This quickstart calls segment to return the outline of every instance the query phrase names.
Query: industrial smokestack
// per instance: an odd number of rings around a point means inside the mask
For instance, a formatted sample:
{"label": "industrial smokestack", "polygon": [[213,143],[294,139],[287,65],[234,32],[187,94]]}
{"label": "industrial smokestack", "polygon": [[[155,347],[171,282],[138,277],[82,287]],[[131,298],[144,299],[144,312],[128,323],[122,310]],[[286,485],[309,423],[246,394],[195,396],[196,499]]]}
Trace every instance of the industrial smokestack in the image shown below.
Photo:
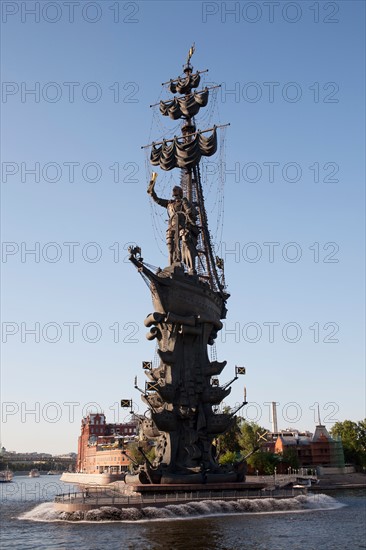
{"label": "industrial smokestack", "polygon": [[272,429],[273,433],[278,433],[277,414],[276,406],[277,404],[276,402],[272,402]]}

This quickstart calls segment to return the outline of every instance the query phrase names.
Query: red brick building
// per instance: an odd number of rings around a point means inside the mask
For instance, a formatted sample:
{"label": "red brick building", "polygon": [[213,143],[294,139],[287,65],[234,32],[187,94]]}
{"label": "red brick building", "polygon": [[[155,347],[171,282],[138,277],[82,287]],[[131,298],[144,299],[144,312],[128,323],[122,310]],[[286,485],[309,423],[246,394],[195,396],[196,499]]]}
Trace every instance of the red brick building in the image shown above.
{"label": "red brick building", "polygon": [[296,455],[300,467],[312,467],[321,466],[344,467],[344,456],[341,441],[331,436],[324,425],[319,424],[316,427],[314,435],[308,432],[301,433],[296,430],[285,430],[274,435],[274,453],[283,454],[285,450],[292,449]]}
{"label": "red brick building", "polygon": [[137,424],[133,422],[122,424],[107,424],[104,413],[98,413],[94,414],[90,414],[82,419],[81,432],[78,441],[77,472],[90,474],[105,473],[111,473],[118,474],[128,470],[130,463],[129,459],[123,454],[124,444],[134,440],[137,434]]}

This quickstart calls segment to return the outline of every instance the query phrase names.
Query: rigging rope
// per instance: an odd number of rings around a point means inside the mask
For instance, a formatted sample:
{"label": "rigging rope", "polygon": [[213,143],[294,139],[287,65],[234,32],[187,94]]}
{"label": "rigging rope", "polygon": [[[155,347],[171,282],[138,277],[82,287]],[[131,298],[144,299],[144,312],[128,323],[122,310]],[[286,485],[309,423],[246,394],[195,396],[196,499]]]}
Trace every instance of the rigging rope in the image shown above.
{"label": "rigging rope", "polygon": [[[224,181],[222,167],[225,157],[225,130],[221,129],[218,154],[215,161],[203,156],[201,160],[203,171],[203,178],[197,165],[191,172],[197,180],[197,187],[202,191],[197,191],[196,186],[192,184],[192,195],[191,199],[193,204],[203,203],[203,191],[207,201],[204,212],[199,212],[198,224],[203,228],[198,236],[197,249],[204,250],[204,241],[211,244],[206,256],[199,254],[196,267],[199,275],[211,277],[211,282],[215,290],[222,288],[223,280],[223,275],[219,276],[217,272],[215,258],[215,250],[220,250],[222,244],[224,209]],[[149,138],[150,142],[170,138],[180,134],[180,130],[183,120],[179,119],[174,126],[168,127],[164,122],[170,120],[160,115],[160,110],[153,107],[153,113]],[[154,238],[160,253],[165,257],[167,255],[164,247],[166,227],[166,211],[150,200],[150,213],[152,222]],[[199,130],[212,125],[213,121],[221,123],[218,106],[218,98],[219,88],[212,88],[210,92],[210,100],[206,108],[199,111],[198,123],[193,116],[192,121]],[[170,198],[172,188],[179,183],[183,190],[184,195],[187,196],[188,182],[188,176],[182,169],[179,182],[175,181],[173,173],[159,171],[159,196]],[[164,85],[156,102],[171,100],[171,95]],[[211,213],[210,218],[216,218],[213,237],[207,229],[208,225],[207,212]],[[150,181],[151,171],[148,149],[146,149],[146,171],[147,181]],[[204,87],[216,86],[214,82],[205,82]]]}

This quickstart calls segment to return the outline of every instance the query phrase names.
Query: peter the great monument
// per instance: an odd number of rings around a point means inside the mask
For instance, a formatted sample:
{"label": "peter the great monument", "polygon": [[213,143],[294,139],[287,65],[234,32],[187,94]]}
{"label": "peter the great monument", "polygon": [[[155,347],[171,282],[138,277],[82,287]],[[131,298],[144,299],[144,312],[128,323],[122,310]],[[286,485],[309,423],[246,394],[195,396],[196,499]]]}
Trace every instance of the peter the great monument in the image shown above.
{"label": "peter the great monument", "polygon": [[[145,263],[139,246],[130,247],[130,259],[150,289],[153,307],[153,311],[146,316],[145,325],[148,329],[147,338],[157,342],[158,365],[153,366],[152,362],[144,361],[143,366],[147,379],[141,398],[148,408],[144,416],[140,416],[140,438],[154,442],[155,459],[151,462],[140,448],[145,458],[144,462],[125,478],[127,484],[166,486],[212,484],[223,486],[245,481],[245,460],[229,467],[219,466],[215,442],[217,437],[227,431],[236,420],[235,414],[246,404],[244,391],[244,401],[233,410],[226,408],[223,413],[220,406],[231,390],[230,385],[245,369],[236,366],[234,379],[222,386],[218,379],[227,361],[209,360],[208,348],[213,345],[227,313],[226,305],[229,297],[225,284],[223,260],[215,255],[206,212],[200,166],[201,158],[213,156],[218,149],[217,136],[221,125],[202,130],[197,129],[195,117],[208,104],[210,88],[198,89],[203,71],[192,72],[191,58],[194,51],[192,46],[183,70],[183,75],[166,83],[174,97],[167,101],[160,101],[160,114],[181,121],[181,135],[150,144],[150,164],[164,171],[177,170],[179,185],[174,186],[171,198],[160,198],[155,188],[158,173],[153,172],[147,191],[152,201],[167,211],[168,221],[166,236],[169,266],[154,270]],[[122,405],[130,405],[129,400],[123,400]]]}

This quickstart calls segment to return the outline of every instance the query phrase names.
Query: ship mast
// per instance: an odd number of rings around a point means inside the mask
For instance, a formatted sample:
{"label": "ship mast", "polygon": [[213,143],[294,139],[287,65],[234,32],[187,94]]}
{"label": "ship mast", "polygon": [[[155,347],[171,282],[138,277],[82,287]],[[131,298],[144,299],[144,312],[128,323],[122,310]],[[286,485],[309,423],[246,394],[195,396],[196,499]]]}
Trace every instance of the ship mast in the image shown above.
{"label": "ship mast", "polygon": [[[197,165],[187,170],[182,168],[181,183],[189,202],[193,202],[197,205],[200,229],[197,248],[198,256],[198,265],[197,267],[200,278],[209,282],[211,289],[218,291],[223,291],[223,287],[218,272],[213,252],[210,234],[208,228],[208,221],[204,203],[204,199],[201,179],[200,166],[198,162]],[[191,142],[196,131],[196,126],[194,117],[187,116],[181,128],[182,134],[185,142]],[[191,63],[191,59],[195,51],[195,44],[193,44],[189,51],[183,71],[188,79],[193,73],[193,67]],[[192,90],[187,91],[185,95],[187,102],[192,94]]]}
{"label": "ship mast", "polygon": [[[196,131],[196,127],[194,123],[194,118],[188,117],[182,127],[182,134],[185,138],[186,143],[192,141],[192,135]],[[186,183],[184,180],[184,172],[182,175],[182,182],[185,188],[187,199],[191,202],[193,201],[192,184],[192,172],[190,169],[187,174]],[[193,71],[193,67],[190,62],[192,56],[195,50],[195,44],[193,44],[189,51],[186,64],[184,68],[184,72],[189,79]],[[188,101],[191,92],[187,90],[185,96]]]}
{"label": "ship mast", "polygon": [[[199,279],[209,284],[210,288],[221,295],[225,301],[228,296],[225,291],[223,271],[223,261],[215,257],[208,225],[208,220],[204,202],[200,165],[201,156],[211,156],[217,151],[217,142],[216,129],[227,125],[215,126],[207,130],[197,130],[195,116],[201,108],[207,106],[209,91],[207,87],[200,91],[192,91],[199,85],[201,73],[206,71],[198,71],[194,74],[191,58],[195,50],[194,44],[189,51],[186,63],[183,67],[184,75],[165,83],[169,85],[169,89],[172,94],[180,94],[167,101],[160,101],[160,113],[175,120],[182,119],[181,137],[175,137],[158,143],[154,142],[147,147],[152,146],[150,161],[153,166],[159,166],[164,170],[170,170],[174,168],[181,168],[180,182],[185,196],[189,203],[193,205],[197,213],[197,227],[199,231],[196,248],[197,258],[196,269]],[[203,136],[211,130],[212,135],[207,138]]]}

